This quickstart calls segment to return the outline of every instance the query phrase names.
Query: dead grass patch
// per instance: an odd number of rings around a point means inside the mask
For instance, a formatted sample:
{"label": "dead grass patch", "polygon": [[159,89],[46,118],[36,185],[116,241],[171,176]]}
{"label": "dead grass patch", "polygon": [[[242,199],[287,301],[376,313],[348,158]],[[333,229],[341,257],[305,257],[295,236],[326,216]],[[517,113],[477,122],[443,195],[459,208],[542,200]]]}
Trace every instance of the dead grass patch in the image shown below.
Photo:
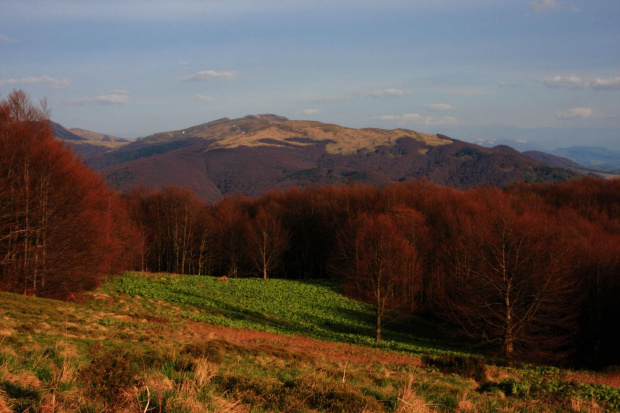
{"label": "dead grass patch", "polygon": [[5,393],[1,390],[0,391],[0,413],[12,413],[13,411],[10,407],[8,402],[8,398]]}
{"label": "dead grass patch", "polygon": [[593,373],[580,371],[578,372],[569,372],[565,374],[565,380],[572,381],[588,383],[607,385],[613,387],[620,387],[620,373]]}
{"label": "dead grass patch", "polygon": [[428,413],[434,411],[424,399],[418,396],[416,391],[413,387],[414,377],[409,375],[408,383],[398,395],[398,406],[395,412],[398,413]]}
{"label": "dead grass patch", "polygon": [[194,363],[194,382],[197,388],[199,389],[203,387],[210,382],[213,377],[218,373],[218,364],[211,362],[205,358],[197,358]]}
{"label": "dead grass patch", "polygon": [[467,392],[462,392],[464,393],[459,394],[457,402],[457,411],[461,413],[472,413],[477,411],[475,403],[470,400]]}
{"label": "dead grass patch", "polygon": [[204,403],[200,401],[193,395],[188,395],[182,393],[173,398],[167,400],[167,404],[166,407],[170,407],[170,411],[177,411],[197,413],[206,413],[210,411]]}
{"label": "dead grass patch", "polygon": [[59,355],[61,357],[65,359],[73,359],[78,358],[80,354],[77,348],[74,344],[68,342],[68,341],[63,340],[61,341],[56,341],[55,348]]}
{"label": "dead grass patch", "polygon": [[579,399],[570,399],[570,408],[578,412],[597,413],[601,413],[606,411],[598,405],[595,401],[587,401]]}
{"label": "dead grass patch", "polygon": [[4,380],[18,385],[23,388],[41,389],[42,383],[34,374],[29,372],[23,371],[16,373],[11,373],[8,369],[7,362],[0,367],[0,376]]}

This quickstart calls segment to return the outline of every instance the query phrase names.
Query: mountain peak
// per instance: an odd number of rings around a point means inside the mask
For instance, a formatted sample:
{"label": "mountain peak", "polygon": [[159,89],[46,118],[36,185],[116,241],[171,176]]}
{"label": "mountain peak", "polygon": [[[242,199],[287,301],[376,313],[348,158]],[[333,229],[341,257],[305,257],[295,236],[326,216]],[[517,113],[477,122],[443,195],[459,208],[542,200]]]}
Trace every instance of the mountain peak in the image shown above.
{"label": "mountain peak", "polygon": [[208,150],[219,149],[233,149],[241,146],[248,147],[300,147],[316,145],[325,145],[325,150],[331,154],[350,154],[362,151],[372,151],[382,146],[390,147],[395,145],[398,139],[409,138],[422,143],[427,146],[440,146],[452,143],[452,139],[442,136],[417,132],[405,129],[388,130],[373,128],[358,129],[323,123],[317,121],[297,120],[290,120],[285,117],[273,114],[261,114],[257,115],[248,115],[242,118],[232,119],[225,118],[180,130],[155,134],[141,139],[144,142],[162,142],[174,140],[186,140],[190,138],[201,138],[211,142]]}
{"label": "mountain peak", "polygon": [[257,119],[262,119],[279,123],[281,123],[289,121],[289,119],[285,117],[273,114],[260,114],[258,115],[248,115],[243,118],[244,119],[248,120]]}

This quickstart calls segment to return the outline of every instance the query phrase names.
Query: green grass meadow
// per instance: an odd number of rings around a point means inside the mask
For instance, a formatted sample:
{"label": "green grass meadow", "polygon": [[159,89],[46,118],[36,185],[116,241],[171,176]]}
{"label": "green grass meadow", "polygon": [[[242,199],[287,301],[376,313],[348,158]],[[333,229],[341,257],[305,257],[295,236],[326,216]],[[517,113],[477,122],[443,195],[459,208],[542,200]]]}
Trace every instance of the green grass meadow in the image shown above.
{"label": "green grass meadow", "polygon": [[398,320],[386,326],[382,344],[374,344],[374,318],[371,306],[345,298],[337,285],[330,282],[247,279],[232,279],[225,283],[212,277],[159,274],[130,273],[105,283],[102,287],[69,303],[0,292],[0,412],[431,412],[599,412],[620,410],[620,375],[613,373],[578,372],[543,366],[497,367],[466,350],[443,342],[433,325],[422,320]]}

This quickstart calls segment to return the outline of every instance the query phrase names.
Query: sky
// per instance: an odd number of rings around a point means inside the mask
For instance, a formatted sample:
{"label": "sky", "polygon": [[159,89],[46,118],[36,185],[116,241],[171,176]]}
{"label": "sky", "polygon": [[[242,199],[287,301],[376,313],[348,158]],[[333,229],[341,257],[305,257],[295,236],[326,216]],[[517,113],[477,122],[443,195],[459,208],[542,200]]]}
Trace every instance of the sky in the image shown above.
{"label": "sky", "polygon": [[582,144],[620,150],[620,1],[614,0],[94,0],[0,0],[0,95],[5,97],[14,89],[24,89],[34,101],[46,97],[54,121],[68,128],[80,128],[127,138],[136,138],[158,132],[178,130],[224,117],[235,118],[253,114],[273,113],[293,119],[307,119],[353,127],[405,128],[488,144],[506,141],[544,149]]}

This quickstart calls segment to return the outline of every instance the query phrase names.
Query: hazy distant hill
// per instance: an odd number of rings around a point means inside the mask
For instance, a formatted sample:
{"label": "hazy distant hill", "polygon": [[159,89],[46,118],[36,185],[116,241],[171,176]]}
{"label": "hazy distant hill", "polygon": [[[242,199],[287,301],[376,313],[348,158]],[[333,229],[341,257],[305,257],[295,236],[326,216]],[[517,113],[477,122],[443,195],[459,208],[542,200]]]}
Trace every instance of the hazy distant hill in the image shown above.
{"label": "hazy distant hill", "polygon": [[71,128],[69,131],[89,141],[106,142],[125,143],[129,143],[130,140],[109,135],[90,131],[88,130],[77,128]]}
{"label": "hazy distant hill", "polygon": [[545,163],[550,166],[561,168],[577,170],[584,170],[588,168],[565,157],[553,155],[545,152],[532,150],[523,152],[523,154],[530,157]]}
{"label": "hazy distant hill", "polygon": [[75,152],[81,156],[84,162],[89,163],[90,159],[126,145],[132,141],[125,139],[111,136],[76,128],[72,129],[68,129],[57,123],[51,121],[51,127],[54,134],[57,138],[66,142]]}
{"label": "hazy distant hill", "polygon": [[603,170],[620,172],[620,151],[611,150],[604,148],[584,146],[574,146],[566,148],[561,148],[551,151],[555,155],[566,157],[587,167]]}
{"label": "hazy distant hill", "polygon": [[104,175],[110,185],[123,191],[140,184],[158,188],[168,184],[192,187],[202,198],[216,200],[227,194],[243,193],[252,197],[273,188],[349,182],[358,182],[376,184],[426,177],[432,182],[463,188],[479,185],[503,185],[523,179],[530,181],[560,180],[574,177],[575,173],[550,166],[521,154],[508,146],[486,148],[440,135],[426,134],[404,129],[387,130],[374,128],[354,129],[312,121],[289,120],[278,115],[258,115],[232,120],[226,118],[176,131],[159,133],[131,142],[114,142],[118,146],[87,155],[84,161]]}

